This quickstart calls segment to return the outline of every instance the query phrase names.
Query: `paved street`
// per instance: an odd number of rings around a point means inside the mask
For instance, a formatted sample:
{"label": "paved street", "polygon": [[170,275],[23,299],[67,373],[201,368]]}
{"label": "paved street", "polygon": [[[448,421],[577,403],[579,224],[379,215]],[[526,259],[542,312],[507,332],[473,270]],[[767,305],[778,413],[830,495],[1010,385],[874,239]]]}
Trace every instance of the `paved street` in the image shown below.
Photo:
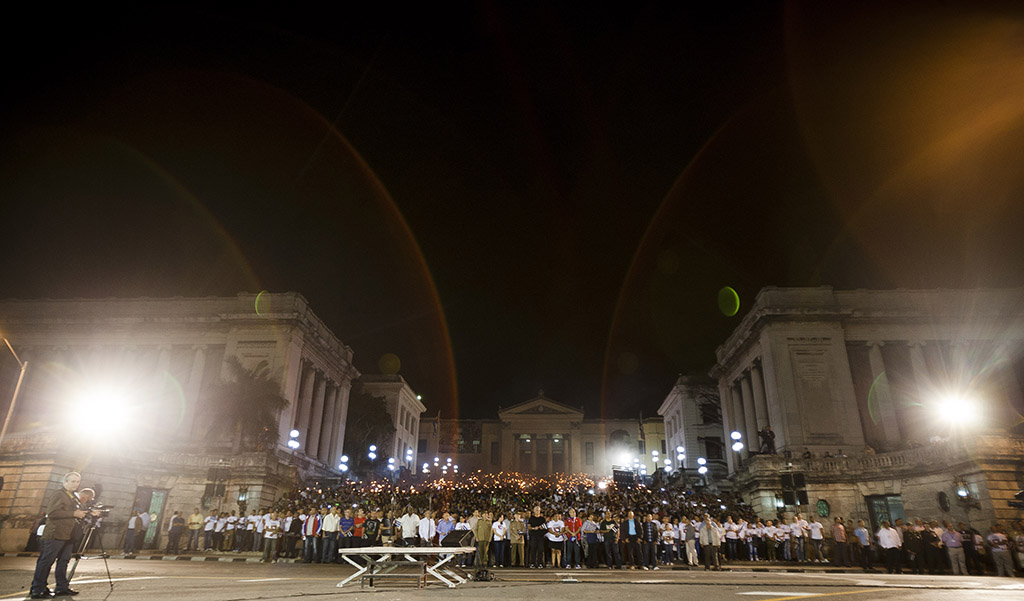
{"label": "paved street", "polygon": [[[367,593],[388,600],[447,599],[483,600],[508,599],[585,599],[589,601],[621,601],[625,596],[647,598],[682,597],[704,601],[773,601],[835,597],[870,600],[963,600],[966,593],[974,601],[1024,598],[1024,579],[963,577],[889,576],[883,574],[829,573],[824,571],[792,572],[756,572],[744,569],[718,573],[665,569],[653,572],[586,570],[565,572],[553,570],[500,570],[493,582],[471,582],[453,591],[434,584],[421,591],[406,585],[391,584],[369,591],[354,584],[339,590],[335,584],[353,570],[339,566],[209,562],[159,561],[111,559],[109,563],[115,589],[110,592],[102,560],[82,561],[73,585],[83,593],[75,599],[207,601],[294,599],[299,597],[344,598]],[[26,597],[35,558],[4,557],[0,559],[0,600]]]}

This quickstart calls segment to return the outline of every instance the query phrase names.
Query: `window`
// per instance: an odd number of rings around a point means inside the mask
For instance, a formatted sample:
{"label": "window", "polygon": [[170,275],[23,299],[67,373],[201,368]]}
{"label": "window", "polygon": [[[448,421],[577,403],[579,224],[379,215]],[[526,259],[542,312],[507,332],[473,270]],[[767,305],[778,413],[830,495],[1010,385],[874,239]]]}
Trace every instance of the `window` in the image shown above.
{"label": "window", "polygon": [[706,455],[706,458],[710,460],[714,459],[719,460],[723,459],[723,452],[721,439],[717,437],[708,437],[704,439]]}
{"label": "window", "polygon": [[666,454],[666,440],[662,439],[664,440],[661,440],[661,454],[664,455]]}
{"label": "window", "polygon": [[491,465],[499,465],[500,459],[499,442],[491,442],[490,446],[491,448]]}
{"label": "window", "polygon": [[427,451],[427,440],[420,438],[418,444],[418,451],[417,449],[418,454],[425,454]]}
{"label": "window", "polygon": [[585,461],[586,465],[594,465],[594,442],[585,442]]}
{"label": "window", "polygon": [[645,445],[645,441],[640,439],[637,443],[638,453],[641,456],[645,455],[646,451]]}

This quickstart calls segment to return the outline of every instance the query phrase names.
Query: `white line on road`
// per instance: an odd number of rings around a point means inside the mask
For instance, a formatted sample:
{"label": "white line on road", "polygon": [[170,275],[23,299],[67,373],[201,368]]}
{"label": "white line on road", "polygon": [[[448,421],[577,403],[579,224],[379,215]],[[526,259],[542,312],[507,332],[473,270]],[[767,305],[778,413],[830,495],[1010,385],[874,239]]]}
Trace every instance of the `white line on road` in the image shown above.
{"label": "white line on road", "polygon": [[[141,576],[139,577],[132,577],[112,578],[111,581],[116,582],[139,580],[158,579],[166,578],[163,576]],[[100,579],[86,580],[75,579],[73,583],[78,584],[106,583],[109,581],[105,578]]]}
{"label": "white line on road", "polygon": [[286,580],[290,580],[290,578],[278,577],[276,578],[249,579],[242,580],[238,580],[238,582],[254,583],[259,582],[282,581]]}
{"label": "white line on road", "polygon": [[736,594],[740,595],[763,596],[797,596],[801,597],[806,596],[816,596],[821,594],[819,593],[797,592],[775,591],[770,592],[762,591],[750,591],[748,592],[741,592]]}

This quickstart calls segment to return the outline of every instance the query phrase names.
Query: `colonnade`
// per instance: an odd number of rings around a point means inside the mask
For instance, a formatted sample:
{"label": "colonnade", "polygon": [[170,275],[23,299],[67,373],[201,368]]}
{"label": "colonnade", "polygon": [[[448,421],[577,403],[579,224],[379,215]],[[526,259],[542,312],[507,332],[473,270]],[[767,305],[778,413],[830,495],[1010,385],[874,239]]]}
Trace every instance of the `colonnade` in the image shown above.
{"label": "colonnade", "polygon": [[335,465],[342,452],[351,383],[340,384],[310,362],[303,361],[294,402],[293,420],[292,427],[298,431],[299,451],[328,465]]}

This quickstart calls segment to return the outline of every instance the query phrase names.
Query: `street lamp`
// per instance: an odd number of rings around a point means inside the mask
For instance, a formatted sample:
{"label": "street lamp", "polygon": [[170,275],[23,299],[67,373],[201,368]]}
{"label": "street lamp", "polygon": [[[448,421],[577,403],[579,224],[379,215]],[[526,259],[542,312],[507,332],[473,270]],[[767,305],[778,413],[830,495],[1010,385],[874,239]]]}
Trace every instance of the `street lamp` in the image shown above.
{"label": "street lamp", "polygon": [[20,368],[20,372],[13,394],[9,409],[0,432],[0,446],[1,446],[10,422],[20,390],[28,365],[27,361],[22,362],[5,336],[4,342],[14,357]]}
{"label": "street lamp", "polygon": [[299,441],[297,439],[300,433],[297,429],[292,429],[289,434],[290,437],[287,443],[287,446],[294,451],[298,449],[300,445]]}

